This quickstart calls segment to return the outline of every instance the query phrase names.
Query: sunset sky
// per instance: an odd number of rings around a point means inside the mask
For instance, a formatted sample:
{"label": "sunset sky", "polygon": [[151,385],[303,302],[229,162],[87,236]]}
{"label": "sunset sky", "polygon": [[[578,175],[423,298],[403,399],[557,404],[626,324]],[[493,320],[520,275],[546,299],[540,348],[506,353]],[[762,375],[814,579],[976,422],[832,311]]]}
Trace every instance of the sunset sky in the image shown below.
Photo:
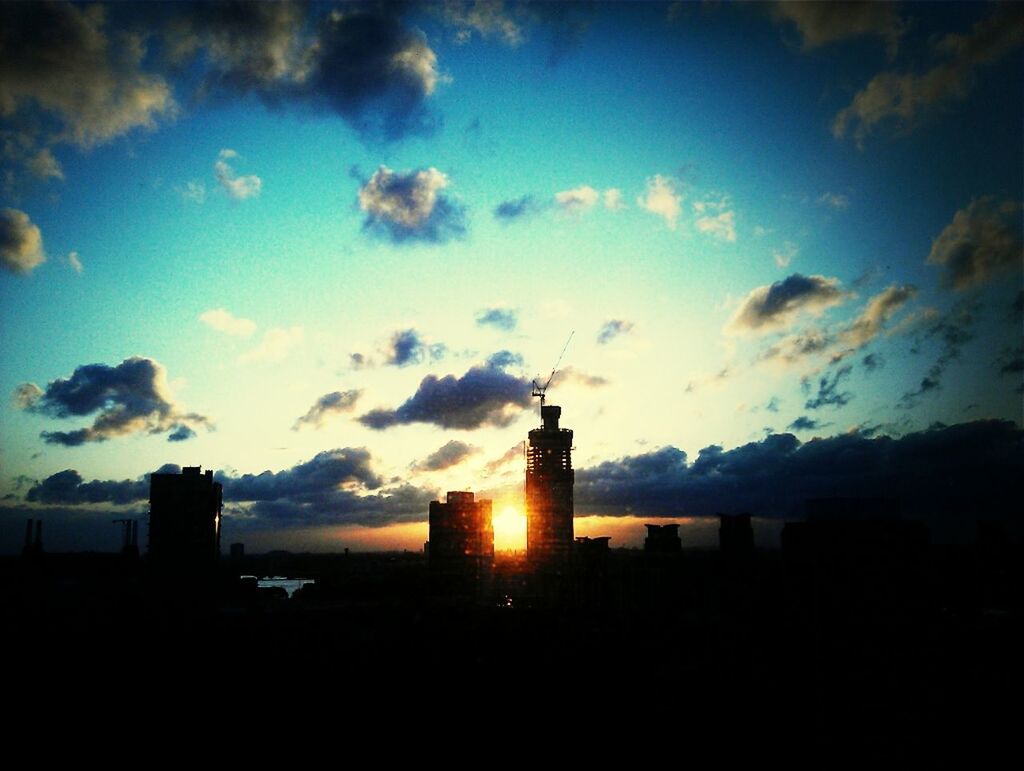
{"label": "sunset sky", "polygon": [[495,513],[508,517],[521,505],[523,439],[540,420],[529,381],[547,378],[572,334],[548,397],[575,433],[577,531],[635,545],[651,516],[683,522],[719,511],[746,511],[779,522],[811,495],[891,494],[894,478],[957,497],[988,486],[990,469],[1019,468],[1022,418],[1022,173],[1024,169],[1024,7],[1017,4],[480,4],[125,4],[3,3],[0,8],[0,391],[7,394],[0,418],[0,549],[17,550],[26,517],[42,517],[51,548],[114,549],[120,535],[111,518],[145,515],[149,473],[169,464],[212,467],[225,487],[224,543],[243,540],[248,549],[419,548],[426,536],[427,503],[447,490],[472,490],[495,499]]}

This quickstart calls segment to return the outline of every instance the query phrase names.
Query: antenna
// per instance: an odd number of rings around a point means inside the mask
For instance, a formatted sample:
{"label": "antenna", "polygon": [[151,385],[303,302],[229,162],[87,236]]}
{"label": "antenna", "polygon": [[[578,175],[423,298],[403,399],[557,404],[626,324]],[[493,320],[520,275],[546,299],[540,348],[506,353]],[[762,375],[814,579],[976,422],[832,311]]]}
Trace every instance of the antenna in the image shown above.
{"label": "antenna", "polygon": [[533,379],[533,388],[531,396],[540,397],[540,403],[542,408],[544,407],[546,391],[550,385],[561,361],[575,332],[574,329],[570,334],[563,348],[549,377],[543,386],[538,385],[537,379]]}

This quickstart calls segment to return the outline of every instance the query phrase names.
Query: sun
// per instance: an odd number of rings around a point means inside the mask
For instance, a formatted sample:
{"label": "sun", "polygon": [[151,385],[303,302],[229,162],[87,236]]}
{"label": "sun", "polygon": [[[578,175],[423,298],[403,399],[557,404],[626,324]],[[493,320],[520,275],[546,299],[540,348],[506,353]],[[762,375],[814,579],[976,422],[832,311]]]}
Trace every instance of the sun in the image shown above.
{"label": "sun", "polygon": [[526,549],[526,538],[527,522],[525,513],[521,507],[514,504],[510,503],[501,506],[493,516],[492,519],[495,551],[522,550]]}

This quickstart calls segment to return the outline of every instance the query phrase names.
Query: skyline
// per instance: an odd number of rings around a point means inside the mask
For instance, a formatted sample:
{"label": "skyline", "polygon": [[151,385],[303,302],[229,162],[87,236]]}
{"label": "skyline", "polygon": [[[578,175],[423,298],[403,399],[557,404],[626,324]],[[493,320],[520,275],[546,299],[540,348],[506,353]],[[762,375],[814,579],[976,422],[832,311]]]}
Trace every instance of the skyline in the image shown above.
{"label": "skyline", "polygon": [[522,500],[521,443],[539,420],[529,383],[548,374],[571,331],[575,334],[548,396],[576,434],[577,532],[599,536],[620,522],[614,546],[646,517],[680,520],[741,508],[782,521],[800,495],[885,490],[897,478],[922,491],[941,479],[958,495],[1008,484],[1021,460],[1021,291],[1022,11],[1016,4],[723,5],[662,4],[567,6],[486,3],[387,7],[348,4],[130,5],[4,4],[0,96],[3,144],[1,389],[7,394],[0,451],[0,498],[18,546],[25,516],[53,516],[114,545],[110,516],[144,508],[146,474],[170,464],[212,467],[224,485],[226,540],[323,550],[423,542],[428,502],[456,489],[495,499],[495,521]]}

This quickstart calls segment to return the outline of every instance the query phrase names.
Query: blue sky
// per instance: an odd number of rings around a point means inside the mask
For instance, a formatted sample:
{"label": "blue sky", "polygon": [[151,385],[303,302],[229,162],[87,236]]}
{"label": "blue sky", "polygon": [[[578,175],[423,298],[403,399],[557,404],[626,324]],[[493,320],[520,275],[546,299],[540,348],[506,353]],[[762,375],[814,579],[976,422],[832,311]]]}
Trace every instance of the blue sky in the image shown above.
{"label": "blue sky", "polygon": [[[509,4],[497,2],[384,8],[354,4],[130,5],[6,4],[0,90],[3,149],[0,389],[11,396],[3,410],[0,462],[5,528],[17,533],[31,512],[67,523],[67,546],[103,546],[110,512],[145,511],[138,480],[167,463],[217,468],[225,481],[226,536],[269,547],[416,546],[425,534],[426,501],[447,489],[471,489],[494,497],[510,521],[521,508],[521,463],[511,451],[538,419],[524,387],[551,368],[570,333],[575,332],[551,395],[576,433],[577,515],[618,517],[617,541],[640,538],[640,516],[700,516],[710,504],[682,493],[668,509],[653,488],[682,483],[705,447],[738,453],[793,433],[787,454],[856,440],[878,452],[881,438],[936,437],[961,423],[989,427],[975,438],[989,452],[1021,428],[1021,183],[1024,112],[1020,7],[1006,4]],[[279,487],[253,498],[244,477],[271,471]],[[115,500],[105,482],[134,482],[136,493]],[[316,458],[330,463],[326,479],[304,477]],[[779,502],[754,513],[779,518],[790,511]],[[426,461],[452,441],[445,461]]]}

